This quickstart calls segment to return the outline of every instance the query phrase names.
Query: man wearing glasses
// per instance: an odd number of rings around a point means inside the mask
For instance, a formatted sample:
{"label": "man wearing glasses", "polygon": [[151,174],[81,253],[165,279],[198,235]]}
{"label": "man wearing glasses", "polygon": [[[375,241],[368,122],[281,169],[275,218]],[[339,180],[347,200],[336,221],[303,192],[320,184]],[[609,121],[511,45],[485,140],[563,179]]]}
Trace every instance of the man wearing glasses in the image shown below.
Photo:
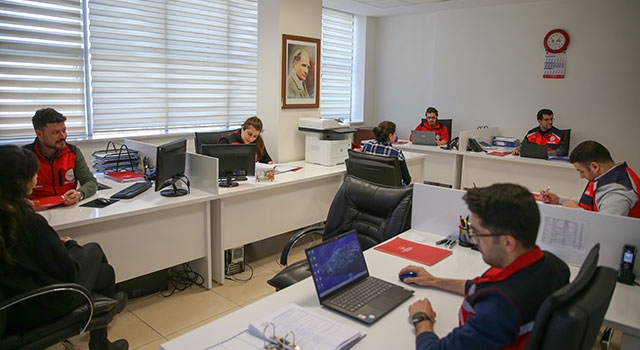
{"label": "man wearing glasses", "polygon": [[459,326],[442,339],[434,333],[433,324],[436,320],[436,314],[427,298],[414,302],[408,309],[414,324],[416,333],[416,349],[497,349],[505,347],[524,349],[532,331],[537,310],[548,295],[569,282],[569,270],[566,264],[554,255],[543,251],[535,244],[540,220],[538,207],[531,193],[523,186],[512,184],[495,184],[488,187],[470,189],[463,197],[471,213],[472,230],[469,235],[472,243],[476,244],[485,262],[491,266],[483,275],[471,280],[460,280],[441,278],[431,275],[424,267],[408,266],[401,270],[400,274],[412,272],[417,276],[405,278],[404,282],[426,287],[433,287],[464,295],[464,299],[459,312]]}
{"label": "man wearing glasses", "polygon": [[[537,114],[538,127],[536,127],[528,131],[522,142],[525,143],[532,143],[540,145],[547,145],[548,156],[564,156],[568,155],[569,147],[569,141],[567,132],[565,132],[553,126],[554,118],[553,112],[549,109],[541,109]],[[518,156],[521,152],[517,149],[512,152]]]}
{"label": "man wearing glasses", "polygon": [[[446,145],[449,141],[448,130],[446,125],[442,125],[437,121],[438,115],[438,110],[433,107],[428,107],[425,113],[425,118],[423,122],[418,125],[415,129],[417,131],[428,131],[435,132],[436,140],[436,145]],[[412,141],[412,137],[410,135],[410,141]]]}

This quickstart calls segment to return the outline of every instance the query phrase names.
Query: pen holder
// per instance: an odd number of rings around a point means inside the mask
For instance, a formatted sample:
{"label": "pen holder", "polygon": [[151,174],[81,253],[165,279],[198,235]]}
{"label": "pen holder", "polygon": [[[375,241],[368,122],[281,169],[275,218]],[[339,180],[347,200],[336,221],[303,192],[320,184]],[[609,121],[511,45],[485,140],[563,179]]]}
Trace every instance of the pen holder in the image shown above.
{"label": "pen holder", "polygon": [[272,168],[260,170],[256,170],[256,181],[260,182],[263,181],[274,181],[275,179],[275,167]]}
{"label": "pen holder", "polygon": [[470,242],[469,233],[469,228],[467,227],[459,227],[459,235],[458,237],[459,245],[465,247],[471,247],[474,245]]}

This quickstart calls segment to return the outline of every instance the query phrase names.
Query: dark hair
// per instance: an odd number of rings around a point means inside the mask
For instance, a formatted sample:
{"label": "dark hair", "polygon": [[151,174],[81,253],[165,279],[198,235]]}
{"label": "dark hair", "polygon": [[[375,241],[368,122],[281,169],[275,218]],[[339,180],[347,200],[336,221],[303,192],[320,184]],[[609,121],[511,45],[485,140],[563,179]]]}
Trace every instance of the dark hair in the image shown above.
{"label": "dark hair", "polygon": [[573,149],[570,155],[569,162],[572,163],[578,163],[587,168],[591,162],[605,163],[609,162],[613,162],[610,152],[601,144],[597,142],[592,140],[588,140],[581,143]]}
{"label": "dark hair", "polygon": [[378,142],[388,142],[389,135],[390,135],[396,132],[396,124],[390,121],[382,121],[378,126],[373,128],[372,130],[374,134],[375,138]]}
{"label": "dark hair", "polygon": [[463,198],[471,212],[478,216],[482,222],[482,226],[486,227],[493,233],[505,233],[514,236],[526,250],[534,247],[540,222],[540,213],[532,193],[522,186],[516,184],[500,183],[486,187],[469,189]]}
{"label": "dark hair", "polygon": [[35,155],[31,151],[12,145],[0,145],[0,262],[12,265],[16,262],[11,252],[21,239],[20,234],[24,229],[28,214],[31,209],[25,200],[28,192],[27,185],[33,178],[38,171],[39,163]]}
{"label": "dark hair", "polygon": [[257,131],[261,133],[258,136],[255,141],[256,147],[256,155],[258,160],[264,156],[265,152],[265,145],[262,136],[263,124],[261,120],[256,116],[252,116],[246,120],[242,125],[243,130],[250,128],[248,127],[253,127]]}
{"label": "dark hair", "polygon": [[542,120],[544,115],[549,115],[553,116],[553,112],[549,109],[542,109],[538,111],[537,116],[537,120]]}
{"label": "dark hair", "polygon": [[436,116],[440,115],[438,114],[438,110],[436,108],[432,107],[429,107],[426,109],[425,116],[429,113],[435,113]]}
{"label": "dark hair", "polygon": [[56,110],[52,108],[43,108],[38,110],[37,110],[32,118],[32,122],[34,129],[40,129],[45,128],[48,123],[60,123],[65,122],[67,118]]}

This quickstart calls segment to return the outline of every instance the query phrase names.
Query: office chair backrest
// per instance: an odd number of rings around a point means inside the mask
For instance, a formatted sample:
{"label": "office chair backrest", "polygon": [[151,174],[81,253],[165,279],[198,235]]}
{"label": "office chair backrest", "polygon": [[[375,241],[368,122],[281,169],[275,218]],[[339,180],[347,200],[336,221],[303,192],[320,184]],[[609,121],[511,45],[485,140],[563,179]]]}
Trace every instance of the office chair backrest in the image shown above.
{"label": "office chair backrest", "polygon": [[345,161],[347,173],[354,176],[371,182],[389,186],[402,186],[402,176],[399,159],[395,157],[357,152],[350,149],[348,151],[349,158]]}
{"label": "office chair backrest", "polygon": [[448,131],[448,140],[451,140],[452,130],[452,119],[438,119],[439,123],[442,125],[446,126]]}
{"label": "office chair backrest", "polygon": [[590,349],[594,343],[609,305],[615,286],[617,273],[613,269],[597,265],[600,244],[596,244],[588,254],[577,276],[572,282],[553,293],[542,304],[536,316],[534,328],[526,349]]}
{"label": "office chair backrest", "polygon": [[367,249],[392,237],[410,228],[413,186],[395,187],[379,185],[347,174],[332,203],[326,220],[323,241],[353,230],[357,231],[359,241],[363,250]]}
{"label": "office chair backrest", "polygon": [[201,154],[201,146],[204,144],[217,144],[220,138],[233,131],[227,130],[226,131],[214,132],[195,132],[194,142],[196,153]]}

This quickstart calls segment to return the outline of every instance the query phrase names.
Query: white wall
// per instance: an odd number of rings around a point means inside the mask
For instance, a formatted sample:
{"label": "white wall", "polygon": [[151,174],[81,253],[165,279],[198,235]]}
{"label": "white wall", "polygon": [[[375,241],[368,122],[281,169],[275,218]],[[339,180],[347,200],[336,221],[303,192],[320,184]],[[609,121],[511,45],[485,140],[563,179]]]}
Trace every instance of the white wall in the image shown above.
{"label": "white wall", "polygon": [[[369,28],[376,27],[367,34],[374,36],[375,45],[375,67],[367,71],[367,87],[374,83],[373,101],[367,101],[366,125],[374,125],[383,120],[393,120],[398,126],[400,138],[408,138],[410,130],[418,124],[428,105],[436,105],[442,118],[454,117],[453,132],[485,124],[501,127],[503,134],[522,138],[527,130],[537,125],[535,115],[540,108],[551,108],[555,114],[557,128],[572,128],[571,147],[587,139],[597,140],[608,147],[616,161],[626,160],[635,170],[640,171],[640,154],[634,141],[640,128],[640,119],[636,115],[640,109],[640,20],[640,0],[569,0],[558,2],[542,2],[446,11],[429,14],[378,18],[370,22]],[[542,79],[544,57],[543,38],[548,31],[559,27],[569,33],[571,41],[567,51],[566,79]]]}

